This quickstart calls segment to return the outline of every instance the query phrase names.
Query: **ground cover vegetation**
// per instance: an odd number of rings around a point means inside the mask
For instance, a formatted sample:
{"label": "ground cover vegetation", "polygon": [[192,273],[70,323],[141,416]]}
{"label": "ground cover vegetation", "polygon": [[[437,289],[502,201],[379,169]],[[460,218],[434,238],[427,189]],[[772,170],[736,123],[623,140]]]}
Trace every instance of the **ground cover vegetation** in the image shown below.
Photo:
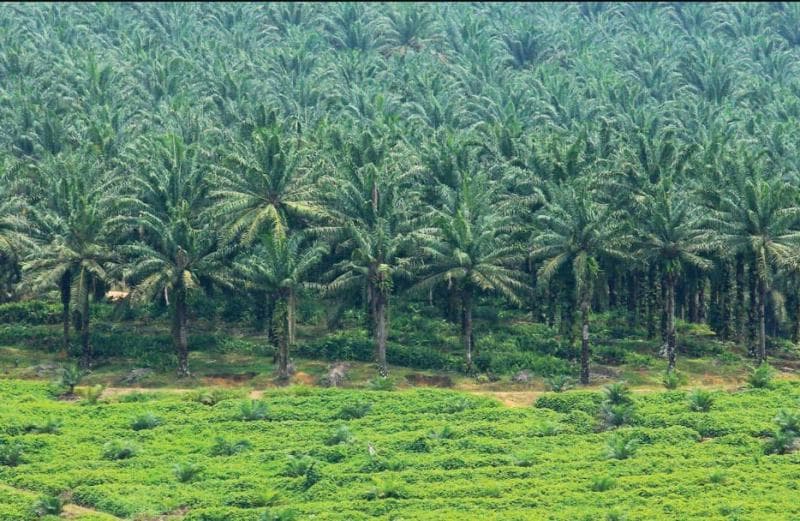
{"label": "ground cover vegetation", "polygon": [[[790,519],[800,514],[795,500],[799,454],[793,452],[800,434],[800,385],[796,382],[771,382],[768,387],[743,387],[733,392],[671,391],[632,395],[623,385],[610,385],[602,392],[575,391],[543,394],[531,408],[506,408],[493,399],[444,390],[371,391],[290,387],[268,391],[255,403],[244,390],[226,390],[214,404],[202,403],[202,393],[146,392],[109,396],[95,403],[58,399],[59,392],[47,383],[1,379],[0,430],[0,520],[38,520],[61,505],[80,505],[88,519],[262,520],[267,519],[462,519],[477,516],[500,520],[557,519]],[[60,426],[55,432],[38,429],[56,419]],[[629,412],[609,422],[617,407]]]}

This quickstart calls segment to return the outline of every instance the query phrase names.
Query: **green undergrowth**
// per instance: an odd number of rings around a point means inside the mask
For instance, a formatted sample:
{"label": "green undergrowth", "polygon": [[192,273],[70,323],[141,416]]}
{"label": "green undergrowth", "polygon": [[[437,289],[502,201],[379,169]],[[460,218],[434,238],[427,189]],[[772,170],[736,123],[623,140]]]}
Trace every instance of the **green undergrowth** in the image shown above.
{"label": "green undergrowth", "polygon": [[[800,505],[795,501],[800,474],[800,453],[766,455],[765,448],[775,430],[774,420],[781,408],[796,412],[800,406],[800,383],[776,381],[767,388],[715,393],[707,411],[694,410],[690,389],[633,395],[631,413],[618,428],[603,427],[603,410],[609,396],[598,392],[572,391],[542,395],[534,407],[509,409],[489,398],[441,390],[377,391],[291,387],[267,391],[259,402],[258,415],[242,415],[254,403],[239,391],[142,394],[101,399],[96,405],[54,399],[46,383],[0,379],[0,446],[19,446],[22,460],[13,466],[0,465],[0,483],[26,493],[7,492],[0,500],[0,520],[34,520],[31,503],[43,495],[62,495],[97,512],[128,519],[145,519],[179,513],[193,521],[284,519],[358,520],[366,519],[451,520],[607,519],[610,511],[627,520],[680,519],[790,519],[800,516]],[[49,424],[54,419],[62,422],[56,432],[40,432],[28,426]],[[110,446],[130,448],[122,459],[108,457]],[[159,418],[147,428],[133,428],[144,417]]]}

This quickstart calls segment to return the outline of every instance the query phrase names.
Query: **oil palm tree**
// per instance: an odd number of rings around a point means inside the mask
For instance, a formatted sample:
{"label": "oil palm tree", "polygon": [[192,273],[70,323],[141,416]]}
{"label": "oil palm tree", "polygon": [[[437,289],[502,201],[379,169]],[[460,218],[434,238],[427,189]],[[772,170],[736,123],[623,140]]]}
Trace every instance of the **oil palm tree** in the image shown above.
{"label": "oil palm tree", "polygon": [[473,371],[473,310],[475,297],[482,293],[498,293],[517,305],[522,303],[521,295],[525,289],[526,274],[515,268],[524,262],[524,249],[512,240],[511,233],[517,225],[511,215],[500,211],[496,191],[486,176],[475,172],[473,176],[463,176],[456,190],[440,184],[443,203],[441,207],[432,207],[424,220],[430,224],[430,228],[422,228],[415,233],[424,261],[421,280],[415,284],[414,289],[429,290],[438,285],[442,284],[455,289],[460,298],[462,310],[462,328],[461,333],[467,372]]}
{"label": "oil palm tree", "polygon": [[44,177],[48,186],[42,187],[48,195],[42,205],[31,214],[41,238],[40,245],[30,253],[23,264],[23,269],[30,277],[29,284],[37,291],[58,287],[61,295],[63,330],[63,351],[67,351],[69,345],[70,305],[74,301],[79,307],[82,355],[80,363],[83,368],[89,368],[92,358],[90,339],[90,312],[89,301],[93,286],[98,283],[105,284],[112,280],[112,269],[121,262],[114,250],[114,240],[110,223],[115,208],[109,183],[96,181],[98,174],[91,166],[74,157],[70,159],[55,159],[47,163],[48,175]]}
{"label": "oil palm tree", "polygon": [[703,214],[699,206],[695,205],[683,190],[672,185],[668,178],[662,178],[658,185],[651,191],[636,199],[638,206],[634,236],[634,252],[648,264],[657,264],[664,276],[666,283],[666,298],[663,304],[666,318],[666,337],[665,341],[668,360],[668,371],[674,370],[676,359],[675,306],[675,289],[678,278],[685,268],[710,269],[712,262],[700,255],[712,249],[706,232],[702,225]]}
{"label": "oil palm tree", "polygon": [[147,301],[162,297],[172,312],[172,334],[174,348],[178,359],[177,372],[179,377],[189,376],[188,355],[188,293],[225,277],[224,262],[232,253],[232,248],[219,245],[219,232],[203,205],[209,187],[204,181],[205,170],[199,160],[196,145],[187,145],[176,134],[167,134],[147,142],[144,157],[152,158],[150,163],[136,169],[130,187],[135,190],[126,199],[128,214],[114,221],[120,226],[138,229],[139,240],[126,246],[124,250],[130,260],[124,272],[126,281],[133,285],[132,298],[139,301]]}
{"label": "oil palm tree", "polygon": [[619,212],[609,205],[604,205],[597,202],[596,196],[583,180],[575,183],[552,187],[548,190],[550,194],[541,210],[536,214],[530,252],[531,257],[543,263],[536,276],[547,282],[564,266],[569,266],[575,287],[582,319],[581,338],[581,383],[589,384],[589,362],[590,352],[589,331],[592,293],[599,274],[599,259],[605,256],[623,260],[629,255],[619,246],[623,239],[625,222]]}
{"label": "oil palm tree", "polygon": [[320,229],[336,247],[336,252],[350,255],[333,265],[327,276],[332,279],[327,285],[327,291],[338,291],[360,287],[365,289],[375,346],[375,355],[380,375],[385,377],[388,373],[386,358],[386,347],[389,331],[389,305],[396,277],[410,277],[411,260],[408,256],[410,241],[410,210],[416,198],[416,193],[409,182],[409,174],[402,171],[403,163],[401,156],[395,156],[397,161],[389,161],[389,147],[381,140],[376,140],[370,131],[366,131],[357,139],[343,143],[344,151],[337,173],[326,178],[321,190],[332,215],[332,226]]}
{"label": "oil palm tree", "polygon": [[297,300],[302,288],[308,285],[311,273],[328,249],[321,243],[308,243],[307,238],[298,232],[288,236],[279,236],[268,234],[247,254],[233,264],[234,278],[243,280],[244,286],[265,293],[272,301],[268,328],[275,333],[278,345],[278,368],[279,378],[288,379],[289,349],[295,342]]}
{"label": "oil palm tree", "polygon": [[708,223],[717,247],[723,248],[732,253],[745,255],[754,268],[756,279],[757,338],[756,355],[759,362],[766,361],[766,335],[765,312],[767,294],[770,289],[770,278],[775,269],[784,266],[791,266],[796,260],[800,251],[800,207],[797,202],[796,188],[778,178],[767,178],[757,175],[745,181],[742,192],[730,192],[721,198],[719,208],[709,218]]}

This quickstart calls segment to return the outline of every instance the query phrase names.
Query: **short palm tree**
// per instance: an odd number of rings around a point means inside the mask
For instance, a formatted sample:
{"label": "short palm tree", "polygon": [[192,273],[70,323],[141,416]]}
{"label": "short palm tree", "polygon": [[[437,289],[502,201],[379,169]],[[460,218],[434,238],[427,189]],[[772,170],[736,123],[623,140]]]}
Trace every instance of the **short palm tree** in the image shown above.
{"label": "short palm tree", "polygon": [[760,363],[766,361],[766,340],[765,309],[771,274],[778,267],[791,265],[796,262],[800,251],[800,206],[797,202],[797,190],[779,178],[747,178],[741,192],[730,192],[721,199],[719,209],[710,216],[709,225],[715,236],[717,247],[726,249],[734,254],[745,254],[754,265],[756,274],[756,300],[758,331],[757,357]]}
{"label": "short palm tree", "polygon": [[31,214],[42,237],[42,244],[26,258],[22,268],[32,276],[30,283],[37,291],[57,287],[61,293],[63,329],[63,350],[67,352],[69,341],[70,313],[70,302],[76,302],[79,307],[82,352],[81,367],[86,368],[90,367],[92,356],[90,341],[90,315],[89,300],[93,284],[111,282],[111,270],[120,263],[120,257],[114,252],[110,219],[114,211],[113,199],[107,183],[92,181],[97,172],[80,163],[52,162],[53,169],[46,178],[48,195],[41,208]]}
{"label": "short palm tree", "polygon": [[471,372],[473,368],[473,317],[474,297],[481,293],[497,293],[517,304],[521,303],[520,295],[526,287],[524,273],[515,268],[524,261],[524,250],[512,240],[510,233],[515,225],[511,216],[500,212],[492,185],[485,175],[476,174],[472,176],[464,176],[455,190],[442,185],[443,203],[441,208],[432,207],[425,220],[432,224],[431,228],[421,229],[415,234],[424,259],[422,278],[413,288],[429,290],[440,283],[455,288],[460,298],[462,309],[462,329],[461,333],[467,371]]}
{"label": "short palm tree", "polygon": [[285,379],[289,378],[288,365],[290,348],[295,341],[297,295],[308,282],[310,274],[327,250],[322,244],[308,244],[305,238],[299,232],[288,236],[279,236],[269,234],[247,254],[233,264],[234,278],[244,280],[244,286],[258,290],[273,300],[272,305],[271,322],[268,326],[271,331],[275,330],[278,346],[278,368],[279,378]]}
{"label": "short palm tree", "polygon": [[219,233],[208,214],[203,212],[203,203],[207,189],[204,179],[204,171],[197,159],[195,145],[186,145],[177,135],[168,134],[147,143],[147,155],[153,159],[150,168],[137,169],[131,187],[136,190],[127,198],[128,214],[118,220],[120,225],[138,229],[140,240],[124,248],[130,261],[124,272],[126,281],[133,285],[132,298],[143,301],[162,298],[172,311],[172,329],[173,343],[178,360],[177,373],[179,377],[188,376],[188,293],[221,278],[223,282],[226,273],[223,266],[232,249],[219,246]]}
{"label": "short palm tree", "polygon": [[590,353],[589,334],[591,302],[594,286],[599,274],[599,259],[604,256],[616,258],[627,258],[626,253],[619,248],[624,229],[624,221],[619,213],[610,206],[598,203],[589,187],[579,183],[553,187],[548,191],[550,195],[542,208],[535,217],[535,228],[531,240],[531,257],[542,262],[537,276],[547,282],[564,266],[568,265],[574,281],[582,319],[581,350],[581,384],[589,384],[589,361]]}
{"label": "short palm tree", "polygon": [[665,275],[666,286],[666,298],[663,305],[666,318],[666,343],[668,362],[668,371],[674,370],[676,361],[675,305],[675,289],[677,280],[683,270],[688,267],[707,269],[711,268],[711,261],[700,256],[704,252],[710,251],[711,246],[702,224],[703,215],[699,206],[695,205],[683,190],[673,187],[668,179],[663,179],[655,188],[637,200],[639,205],[634,233],[634,249],[637,255],[647,262],[657,264]]}

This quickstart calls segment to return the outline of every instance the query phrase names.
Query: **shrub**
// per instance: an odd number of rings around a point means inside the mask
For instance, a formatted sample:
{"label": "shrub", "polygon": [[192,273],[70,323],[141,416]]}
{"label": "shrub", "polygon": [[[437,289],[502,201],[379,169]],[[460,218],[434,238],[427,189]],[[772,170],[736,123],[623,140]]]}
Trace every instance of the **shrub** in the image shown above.
{"label": "shrub", "polygon": [[173,474],[178,481],[182,483],[187,483],[195,479],[204,469],[196,463],[186,462],[173,465]]}
{"label": "shrub", "polygon": [[222,437],[217,437],[210,451],[211,456],[231,456],[249,450],[251,447],[251,443],[246,440],[240,440],[236,442],[231,442]]}
{"label": "shrub", "polygon": [[105,389],[105,386],[99,384],[94,386],[81,388],[77,390],[79,395],[87,405],[93,405],[97,404],[102,394]]}
{"label": "shrub", "polygon": [[591,483],[590,489],[595,492],[603,492],[607,491],[611,489],[616,485],[616,481],[612,477],[606,476],[594,477]]}
{"label": "shrub", "polygon": [[12,467],[15,467],[24,462],[24,451],[22,445],[16,442],[9,443],[0,441],[0,465]]}
{"label": "shrub", "polygon": [[63,421],[61,419],[53,418],[48,418],[44,423],[36,424],[29,424],[24,427],[25,432],[40,434],[56,434],[60,433],[61,426],[63,425]]}
{"label": "shrub", "polygon": [[692,411],[699,412],[708,412],[713,404],[714,398],[711,392],[700,389],[697,389],[689,395],[689,406]]}
{"label": "shrub", "polygon": [[572,388],[574,385],[574,379],[568,375],[562,374],[556,374],[547,379],[546,380],[547,387],[554,392],[562,392]]}
{"label": "shrub", "polygon": [[362,418],[371,410],[372,405],[368,402],[359,400],[351,404],[343,406],[336,416],[337,419],[348,420]]}
{"label": "shrub", "polygon": [[664,375],[662,379],[662,383],[666,389],[673,390],[677,389],[685,383],[685,379],[683,375],[674,370],[672,371],[667,371]]}
{"label": "shrub", "polygon": [[38,300],[29,300],[31,301],[11,302],[0,305],[0,323],[11,324],[17,324],[22,323],[34,325],[53,324],[57,324],[61,322],[62,316],[62,308],[60,304],[56,303],[50,303]]}
{"label": "shrub", "polygon": [[778,454],[780,455],[789,453],[793,448],[797,437],[794,433],[777,429],[772,434],[770,440],[764,445],[764,452],[767,454]]}
{"label": "shrub", "polygon": [[52,516],[56,516],[60,515],[63,509],[63,500],[57,496],[46,496],[41,498],[34,504],[33,509],[34,514],[39,517]]}
{"label": "shrub", "polygon": [[608,458],[622,460],[633,456],[638,448],[640,442],[636,438],[628,440],[619,435],[612,435],[607,442],[607,449],[606,453]]}
{"label": "shrub", "polygon": [[406,450],[410,452],[421,453],[430,452],[430,447],[427,439],[423,437],[419,437],[409,444]]}
{"label": "shrub", "polygon": [[156,427],[162,424],[162,420],[151,412],[148,412],[138,416],[133,420],[131,424],[131,428],[135,431],[151,429]]}
{"label": "shrub", "polygon": [[261,515],[258,519],[260,521],[295,521],[299,519],[299,515],[296,510],[290,509],[285,509],[280,511],[269,509],[264,512]]}
{"label": "shrub", "polygon": [[765,388],[769,387],[774,375],[774,369],[768,364],[765,362],[754,368],[753,368],[748,378],[749,385],[754,388]]}
{"label": "shrub", "polygon": [[629,423],[633,416],[635,411],[633,404],[629,403],[616,403],[607,402],[602,405],[601,414],[603,423],[606,428],[615,428]]}
{"label": "shrub", "polygon": [[346,425],[340,425],[333,434],[326,439],[325,444],[329,446],[336,445],[343,443],[349,443],[353,440],[353,436]]}
{"label": "shrub", "polygon": [[780,430],[786,432],[792,433],[796,436],[800,436],[800,414],[790,412],[784,409],[781,409],[776,416],[774,420]]}
{"label": "shrub", "polygon": [[402,499],[408,497],[408,493],[403,482],[395,477],[388,477],[381,480],[373,480],[374,485],[371,490],[364,495],[365,499],[372,500],[392,498]]}
{"label": "shrub", "polygon": [[134,456],[138,453],[138,447],[130,441],[113,440],[106,443],[103,447],[102,455],[104,459],[111,460],[122,460],[130,458]]}
{"label": "shrub", "polygon": [[589,414],[594,415],[599,411],[602,400],[602,395],[593,392],[579,391],[578,392],[560,393],[550,393],[540,396],[535,403],[535,407],[550,409],[562,413],[568,413],[574,411],[582,411]]}
{"label": "shrub", "polygon": [[267,417],[268,408],[265,402],[257,400],[251,400],[240,403],[240,419],[247,421],[253,421],[262,420]]}
{"label": "shrub", "polygon": [[512,464],[519,467],[525,467],[523,468],[532,467],[536,462],[536,456],[533,454],[521,454],[512,456],[511,461]]}
{"label": "shrub", "polygon": [[63,367],[61,371],[60,384],[63,388],[66,388],[66,395],[73,395],[76,386],[79,385],[86,373],[75,364],[70,364]]}
{"label": "shrub", "polygon": [[217,389],[200,389],[190,395],[191,400],[208,406],[216,405],[221,400],[225,399],[225,397],[221,390]]}
{"label": "shrub", "polygon": [[377,377],[369,382],[369,387],[371,390],[382,391],[391,391],[395,389],[395,382],[391,379],[387,377]]}
{"label": "shrub", "polygon": [[713,472],[709,476],[709,482],[716,484],[721,484],[725,482],[728,476],[722,471],[718,470]]}
{"label": "shrub", "polygon": [[603,390],[605,401],[611,404],[617,405],[621,404],[632,403],[631,393],[626,384],[622,382],[615,383],[605,386]]}
{"label": "shrub", "polygon": [[282,475],[289,477],[298,477],[306,475],[311,467],[315,465],[315,460],[307,455],[295,455],[293,454],[288,456],[287,463],[282,473]]}
{"label": "shrub", "polygon": [[432,439],[452,439],[456,437],[456,433],[451,428],[449,425],[445,425],[440,431],[436,432],[437,431],[433,431],[428,435]]}

